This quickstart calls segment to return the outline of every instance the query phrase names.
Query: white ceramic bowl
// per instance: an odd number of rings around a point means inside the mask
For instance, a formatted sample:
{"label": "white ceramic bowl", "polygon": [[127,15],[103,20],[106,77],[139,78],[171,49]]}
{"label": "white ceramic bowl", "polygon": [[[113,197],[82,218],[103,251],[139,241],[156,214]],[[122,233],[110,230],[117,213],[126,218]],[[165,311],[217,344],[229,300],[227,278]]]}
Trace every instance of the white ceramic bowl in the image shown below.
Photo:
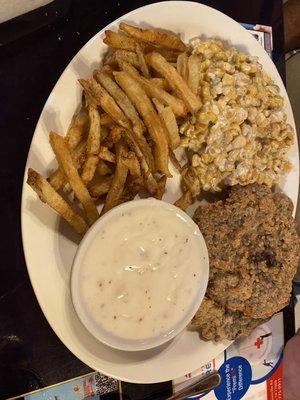
{"label": "white ceramic bowl", "polygon": [[[187,214],[177,207],[171,204],[151,198],[146,199],[130,201],[112,209],[103,216],[92,226],[84,237],[79,246],[73,263],[71,275],[71,294],[74,307],[80,320],[87,329],[96,339],[109,346],[120,350],[131,351],[145,350],[159,346],[172,339],[186,328],[195,314],[203,299],[207,288],[209,271],[209,260],[206,245],[203,237],[198,227],[195,223]],[[199,246],[196,250],[200,253],[199,262],[195,267],[200,276],[199,288],[194,299],[192,299],[185,313],[179,319],[174,326],[169,326],[165,332],[159,335],[149,338],[134,340],[127,339],[114,335],[103,328],[100,324],[95,322],[91,313],[84,305],[84,301],[81,288],[82,282],[82,271],[84,264],[84,259],[90,245],[98,234],[104,229],[109,231],[110,221],[125,212],[133,212],[136,208],[141,206],[146,208],[151,207],[161,207],[176,214],[182,220],[186,223],[191,232],[196,232],[194,245]]]}

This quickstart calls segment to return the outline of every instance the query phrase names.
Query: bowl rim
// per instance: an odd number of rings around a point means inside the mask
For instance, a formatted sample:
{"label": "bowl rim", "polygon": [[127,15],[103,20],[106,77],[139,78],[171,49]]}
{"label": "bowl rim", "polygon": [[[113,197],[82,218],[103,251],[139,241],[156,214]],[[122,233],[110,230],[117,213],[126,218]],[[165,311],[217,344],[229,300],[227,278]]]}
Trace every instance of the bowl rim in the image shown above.
{"label": "bowl rim", "polygon": [[[108,346],[117,350],[130,351],[139,351],[152,349],[172,340],[184,330],[188,326],[196,312],[200,306],[204,298],[208,283],[209,273],[209,258],[205,240],[197,224],[193,221],[191,217],[182,210],[174,205],[154,198],[148,198],[146,199],[136,199],[119,205],[110,210],[102,216],[92,225],[84,236],[77,249],[72,265],[70,283],[71,300],[75,311],[80,321],[93,337]],[[123,338],[112,334],[103,329],[87,315],[82,304],[78,289],[80,284],[79,277],[82,265],[81,262],[86,253],[87,248],[97,235],[99,231],[108,220],[122,211],[127,211],[142,206],[160,206],[180,216],[190,227],[194,227],[197,232],[197,237],[201,248],[202,260],[201,264],[202,274],[201,284],[193,302],[190,305],[183,317],[170,329],[166,332],[152,338],[132,340]]]}

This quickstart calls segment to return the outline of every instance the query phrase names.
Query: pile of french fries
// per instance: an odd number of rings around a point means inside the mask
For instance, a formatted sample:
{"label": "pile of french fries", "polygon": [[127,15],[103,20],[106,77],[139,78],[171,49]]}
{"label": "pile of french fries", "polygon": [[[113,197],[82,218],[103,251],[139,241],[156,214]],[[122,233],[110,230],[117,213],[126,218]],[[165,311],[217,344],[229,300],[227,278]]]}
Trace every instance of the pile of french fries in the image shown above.
{"label": "pile of french fries", "polygon": [[[197,94],[199,84],[198,61],[197,56],[189,55],[187,47],[175,34],[165,33],[151,29],[142,29],[121,22],[118,32],[107,30],[103,42],[109,47],[102,66],[93,72],[91,79],[79,79],[83,92],[81,109],[73,118],[67,133],[64,137],[54,132],[50,132],[50,142],[58,163],[58,168],[46,179],[34,170],[29,169],[27,183],[33,188],[40,198],[58,213],[81,235],[103,214],[119,204],[132,199],[140,192],[161,199],[164,193],[167,179],[172,177],[169,168],[169,159],[182,176],[183,186],[183,194],[175,204],[183,209],[191,204],[200,191],[198,179],[190,165],[181,166],[173,151],[180,146],[179,123],[190,113],[195,114],[201,107],[201,101]],[[98,211],[98,204],[103,204],[100,215]]]}

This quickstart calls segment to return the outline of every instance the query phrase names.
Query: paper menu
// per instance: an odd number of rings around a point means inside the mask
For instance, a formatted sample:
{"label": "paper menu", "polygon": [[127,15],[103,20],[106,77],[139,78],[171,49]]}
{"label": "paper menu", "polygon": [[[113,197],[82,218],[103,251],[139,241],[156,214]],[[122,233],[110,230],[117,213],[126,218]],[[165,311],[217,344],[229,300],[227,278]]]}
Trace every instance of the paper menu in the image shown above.
{"label": "paper menu", "polygon": [[261,325],[254,330],[250,336],[236,340],[225,352],[203,366],[196,371],[182,378],[173,381],[174,392],[180,390],[191,383],[191,379],[207,374],[214,370],[218,370],[220,372],[222,379],[221,385],[213,391],[205,395],[193,397],[194,399],[217,400],[283,400],[282,387],[282,353],[284,345],[283,314],[279,313],[274,316],[271,320]]}

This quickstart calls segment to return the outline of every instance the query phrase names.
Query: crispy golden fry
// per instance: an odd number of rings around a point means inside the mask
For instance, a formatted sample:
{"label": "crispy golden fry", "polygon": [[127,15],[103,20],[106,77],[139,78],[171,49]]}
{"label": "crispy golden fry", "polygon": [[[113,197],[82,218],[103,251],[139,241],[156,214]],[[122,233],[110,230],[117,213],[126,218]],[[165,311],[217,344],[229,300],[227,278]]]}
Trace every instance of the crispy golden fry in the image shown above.
{"label": "crispy golden fry", "polygon": [[146,92],[148,96],[152,98],[156,98],[162,102],[162,103],[171,107],[173,111],[176,116],[184,116],[187,114],[187,110],[182,100],[175,97],[170,94],[157,86],[152,84],[151,80],[145,78],[138,74],[138,73],[130,64],[123,62],[119,63],[119,65],[122,70],[125,71],[135,78],[142,86]]}
{"label": "crispy golden fry", "polygon": [[154,46],[150,49],[146,49],[148,54],[149,53],[155,51],[159,53],[169,62],[177,62],[178,55],[181,54],[180,52],[163,48],[159,48]]}
{"label": "crispy golden fry", "polygon": [[108,114],[104,113],[100,114],[100,120],[101,126],[104,126],[112,128],[112,127],[116,126],[115,122],[114,121]]}
{"label": "crispy golden fry", "polygon": [[135,179],[141,177],[141,170],[139,162],[134,152],[133,151],[129,151],[124,158],[124,162],[128,169],[130,174],[134,180]]}
{"label": "crispy golden fry", "polygon": [[138,135],[133,129],[133,133],[135,140],[137,143],[140,149],[151,172],[154,172],[155,170],[155,165],[154,158],[152,152],[152,150],[149,144],[146,139],[142,134],[142,136]]}
{"label": "crispy golden fry", "polygon": [[78,233],[83,235],[88,229],[88,226],[82,217],[75,213],[75,212],[71,207],[54,189],[40,174],[33,170],[34,169],[29,168],[28,173],[28,177],[27,182],[38,195],[43,202],[47,204],[65,219]]}
{"label": "crispy golden fry", "polygon": [[120,139],[121,141],[122,134],[122,130],[124,129],[118,126],[115,126],[115,127],[111,129],[107,137],[107,140],[113,142],[111,143],[116,144]]}
{"label": "crispy golden fry", "polygon": [[156,109],[159,114],[162,110],[163,112],[164,107],[163,103],[158,100],[159,99],[153,98],[152,97],[152,101],[155,106]]}
{"label": "crispy golden fry", "polygon": [[182,169],[182,168],[174,153],[172,149],[169,149],[169,156],[172,163],[176,170],[180,173],[181,173]]}
{"label": "crispy golden fry", "polygon": [[[85,140],[78,144],[78,145],[74,150],[70,150],[75,165],[77,169],[80,169],[83,164],[85,160],[86,145],[86,141]],[[65,176],[64,175],[60,169],[58,168],[57,170],[53,172],[47,180],[56,191],[57,191],[65,186],[66,182]]]}
{"label": "crispy golden fry", "polygon": [[99,111],[98,113],[97,107],[91,106],[89,106],[88,111],[89,118],[90,122],[90,126],[86,145],[86,153],[88,157],[90,154],[97,155],[100,149],[101,131],[100,122],[101,124],[100,118]]}
{"label": "crispy golden fry", "polygon": [[166,91],[170,89],[170,88],[167,81],[163,78],[150,78],[150,82],[161,89],[165,90]]}
{"label": "crispy golden fry", "polygon": [[121,22],[119,26],[120,30],[125,32],[134,38],[140,41],[152,44],[157,46],[161,46],[166,48],[181,51],[185,51],[186,47],[184,43],[180,40],[180,38],[173,34],[165,33],[152,29],[143,29],[129,25],[123,22]]}
{"label": "crispy golden fry", "polygon": [[181,173],[183,180],[184,183],[189,192],[191,193],[192,197],[196,197],[200,192],[200,183],[196,172],[194,168],[194,167],[188,165],[184,167],[183,166]]}
{"label": "crispy golden fry", "polygon": [[89,94],[93,101],[95,105],[101,106],[104,111],[118,124],[124,127],[129,128],[129,122],[127,118],[111,96],[99,83],[97,83],[95,79],[89,79],[85,80],[83,79],[79,79],[80,84],[81,84],[85,91]]}
{"label": "crispy golden fry", "polygon": [[108,166],[104,160],[99,160],[96,170],[98,174],[98,175],[103,176],[112,174],[113,170]]}
{"label": "crispy golden fry", "polygon": [[100,197],[105,194],[108,193],[109,190],[113,179],[113,176],[111,175],[105,175],[107,176],[102,176],[101,179],[97,180],[98,181],[94,183],[89,186],[89,191],[90,195],[94,198],[96,198]]}
{"label": "crispy golden fry", "polygon": [[107,147],[101,145],[100,150],[98,155],[101,160],[107,161],[113,163],[117,162],[116,161],[115,154],[110,151],[109,151]]}
{"label": "crispy golden fry", "polygon": [[129,145],[135,153],[140,163],[141,168],[145,183],[145,186],[149,193],[153,195],[157,192],[158,185],[152,174],[150,169],[140,148],[138,141],[138,139],[133,131],[127,130],[125,130],[125,139]]}
{"label": "crispy golden fry", "polygon": [[137,133],[138,135],[142,135],[145,130],[145,127],[137,112],[132,103],[128,97],[123,91],[114,81],[111,77],[106,74],[101,72],[97,72],[95,77],[97,81],[103,85],[103,86],[114,99],[118,105],[122,110],[127,117],[133,124],[133,128]]}
{"label": "crispy golden fry", "polygon": [[192,194],[188,191],[185,191],[182,195],[174,204],[176,206],[183,210],[186,210],[192,203],[193,205],[193,198]]}
{"label": "crispy golden fry", "polygon": [[147,56],[147,60],[151,66],[165,78],[173,89],[182,99],[185,103],[189,110],[193,113],[199,110],[201,106],[201,102],[199,98],[191,91],[187,84],[179,74],[176,69],[167,62],[160,54],[153,52]]}
{"label": "crispy golden fry", "polygon": [[80,143],[87,133],[88,129],[88,116],[86,110],[87,109],[82,108],[81,109],[77,115],[74,115],[71,122],[66,135],[66,140],[70,149],[75,149],[76,146]]}
{"label": "crispy golden fry", "polygon": [[[106,73],[110,75],[112,75],[113,70],[111,66],[109,65],[105,65],[101,67],[101,72]],[[97,70],[95,71],[93,72],[96,73],[97,73],[98,70]],[[93,76],[95,79],[94,75],[93,73]]]}
{"label": "crispy golden fry", "polygon": [[63,138],[59,135],[51,131],[50,136],[50,142],[53,150],[56,156],[60,168],[65,176],[73,191],[75,195],[82,204],[86,212],[89,223],[92,224],[99,218],[99,214],[94,203],[93,202],[86,187],[85,186],[78,173],[76,166],[75,166],[69,149]]}
{"label": "crispy golden fry", "polygon": [[155,163],[151,148],[144,136],[139,136],[134,132],[135,137],[140,149],[141,149],[143,155],[149,167],[151,172],[154,172],[155,170]]}
{"label": "crispy golden fry", "polygon": [[99,160],[98,155],[100,148],[101,131],[100,130],[100,116],[96,107],[90,105],[88,109],[88,113],[90,121],[90,126],[88,135],[87,139],[86,152],[86,159],[84,163],[81,177],[85,185],[92,180]]}
{"label": "crispy golden fry", "polygon": [[[134,129],[137,139],[138,142],[144,156],[149,167],[153,172],[155,168],[154,163],[154,159],[152,153],[152,151],[147,141],[144,136],[140,134],[139,130]],[[114,127],[110,132],[107,139],[108,139],[106,144],[107,146],[111,145],[119,140],[122,129],[118,126],[114,126]]]}
{"label": "crispy golden fry", "polygon": [[102,210],[101,215],[105,213],[117,205],[118,205],[121,199],[128,173],[128,169],[124,162],[124,158],[126,155],[127,150],[127,146],[122,142],[124,141],[119,141],[116,145],[116,168],[112,182],[108,193],[106,199],[104,206]]}
{"label": "crispy golden fry", "polygon": [[119,62],[123,61],[127,62],[137,68],[141,67],[140,66],[138,58],[135,52],[123,50],[118,49],[108,57],[105,60],[105,64],[111,65],[114,66],[118,64]]}
{"label": "crispy golden fry", "polygon": [[150,78],[150,75],[148,67],[144,57],[144,55],[140,45],[138,44],[140,43],[136,43],[136,53],[139,61],[140,67],[140,71],[141,69],[142,75],[146,78]]}
{"label": "crispy golden fry", "polygon": [[123,71],[124,72],[114,72],[115,79],[129,97],[143,118],[151,136],[155,144],[155,162],[157,170],[170,177],[171,175],[168,169],[168,144],[166,136],[160,120],[149,98],[143,89],[135,79],[129,74]]}
{"label": "crispy golden fry", "polygon": [[178,72],[185,81],[187,81],[188,77],[188,57],[187,53],[181,53],[178,57],[177,59],[176,66]]}
{"label": "crispy golden fry", "polygon": [[159,180],[158,183],[158,189],[155,195],[155,199],[156,198],[160,200],[161,200],[165,192],[165,189],[167,178],[164,174]]}
{"label": "crispy golden fry", "polygon": [[136,43],[134,39],[120,32],[110,31],[112,30],[106,30],[105,33],[105,37],[102,42],[109,46],[114,48],[119,49],[131,51],[135,52],[135,45]]}
{"label": "crispy golden fry", "polygon": [[153,99],[153,101],[157,109],[159,115],[166,129],[167,136],[168,138],[168,142],[171,149],[175,149],[179,146],[180,142],[180,138],[176,118],[170,106],[164,107],[157,99]]}
{"label": "crispy golden fry", "polygon": [[89,155],[84,164],[84,168],[81,174],[81,178],[84,184],[87,185],[87,183],[91,181],[94,175],[99,161],[99,157],[96,155]]}
{"label": "crispy golden fry", "polygon": [[192,92],[197,96],[200,80],[199,57],[199,56],[195,54],[192,54],[188,59],[188,80],[187,78],[188,85]]}

